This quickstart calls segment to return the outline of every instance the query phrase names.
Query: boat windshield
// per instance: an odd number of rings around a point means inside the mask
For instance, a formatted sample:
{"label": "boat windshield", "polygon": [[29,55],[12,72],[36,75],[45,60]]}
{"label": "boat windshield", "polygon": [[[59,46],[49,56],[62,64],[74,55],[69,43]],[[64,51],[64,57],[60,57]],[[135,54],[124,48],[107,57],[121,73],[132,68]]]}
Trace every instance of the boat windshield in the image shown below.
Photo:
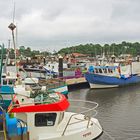
{"label": "boat windshield", "polygon": [[105,74],[107,73],[108,74],[112,73],[119,67],[115,66],[90,66],[88,70],[90,73],[94,73]]}

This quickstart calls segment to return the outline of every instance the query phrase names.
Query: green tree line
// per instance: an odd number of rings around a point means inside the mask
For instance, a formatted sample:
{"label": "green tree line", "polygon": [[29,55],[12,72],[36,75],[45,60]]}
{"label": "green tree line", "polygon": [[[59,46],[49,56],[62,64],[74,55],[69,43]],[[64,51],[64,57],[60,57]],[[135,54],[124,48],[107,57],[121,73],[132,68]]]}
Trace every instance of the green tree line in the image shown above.
{"label": "green tree line", "polygon": [[[100,45],[102,44],[91,44],[93,43],[85,44],[86,45],[81,44],[76,46],[74,46],[63,48],[57,52],[53,53],[55,54],[59,54],[64,55],[76,52],[78,53],[87,54],[91,56],[102,55],[103,53],[108,56],[110,56],[114,54],[116,56],[118,56],[122,54],[132,54],[130,55],[135,56],[140,55],[140,43],[138,42],[133,43],[122,41],[124,42],[122,42],[118,44],[116,43]],[[38,50],[33,50],[29,47],[21,46],[16,50],[18,51],[18,55],[21,56],[30,57],[34,57],[36,55],[41,55],[46,56],[50,54],[52,54],[51,53],[47,51],[41,52]],[[14,49],[11,48],[9,52],[10,52],[10,56],[13,56],[14,58]],[[7,52],[7,48],[4,48],[4,53],[6,56]],[[1,54],[1,50],[0,48],[0,52]]]}
{"label": "green tree line", "polygon": [[118,44],[114,43],[110,44],[106,44],[102,45],[98,44],[91,44],[93,43],[83,45],[81,44],[77,46],[75,46],[64,48],[57,52],[64,55],[65,55],[65,54],[77,52],[78,53],[87,54],[91,56],[93,56],[100,55],[104,53],[104,54],[110,56],[108,55],[113,55],[118,56],[122,54],[132,54],[130,55],[135,56],[140,55],[140,43],[138,42],[132,43],[123,41],[122,43]]}
{"label": "green tree line", "polygon": [[[38,50],[33,50],[29,47],[21,46],[17,49],[16,48],[17,59],[19,57],[23,57],[21,56],[26,57],[36,57],[34,56],[39,55],[48,56],[46,55],[50,54],[50,52],[44,51],[45,52],[41,52]],[[15,56],[15,50],[12,48],[9,49],[5,48],[4,49],[3,54],[5,59],[6,57],[6,56],[8,53],[9,50],[9,56],[10,58],[14,58]],[[0,55],[1,53],[1,48],[0,50]]]}

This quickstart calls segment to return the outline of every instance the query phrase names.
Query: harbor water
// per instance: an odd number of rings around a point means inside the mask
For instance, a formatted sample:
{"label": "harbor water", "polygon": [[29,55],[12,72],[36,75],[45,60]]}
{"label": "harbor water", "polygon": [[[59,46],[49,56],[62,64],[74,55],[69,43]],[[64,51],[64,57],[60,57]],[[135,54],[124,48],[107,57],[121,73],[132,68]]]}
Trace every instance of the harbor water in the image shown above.
{"label": "harbor water", "polygon": [[103,135],[98,139],[101,140],[109,140],[113,139],[118,140],[140,140],[140,83],[136,85],[128,86],[120,88],[104,89],[97,89],[99,90],[92,89],[86,88],[88,89],[80,89],[69,93],[69,98],[76,99],[88,100],[97,102],[100,105],[97,109],[98,113],[97,117],[101,124],[104,130],[104,131]]}

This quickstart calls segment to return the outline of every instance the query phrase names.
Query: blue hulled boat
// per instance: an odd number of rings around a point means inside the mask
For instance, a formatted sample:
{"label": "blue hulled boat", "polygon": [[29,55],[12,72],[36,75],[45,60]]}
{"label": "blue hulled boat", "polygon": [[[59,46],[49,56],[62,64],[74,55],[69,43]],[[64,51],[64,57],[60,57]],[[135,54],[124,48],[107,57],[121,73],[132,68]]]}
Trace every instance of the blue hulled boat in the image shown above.
{"label": "blue hulled boat", "polygon": [[[112,67],[106,66],[104,66],[100,67],[102,66],[92,67],[94,66],[90,67],[88,72],[85,75],[86,80],[89,82],[90,86],[90,88],[108,88],[115,87],[124,86],[132,84],[139,83],[140,81],[140,75],[136,74],[131,74],[130,70],[129,72],[125,73],[121,73],[121,71],[120,66],[110,66]],[[128,69],[126,70],[128,71]]]}

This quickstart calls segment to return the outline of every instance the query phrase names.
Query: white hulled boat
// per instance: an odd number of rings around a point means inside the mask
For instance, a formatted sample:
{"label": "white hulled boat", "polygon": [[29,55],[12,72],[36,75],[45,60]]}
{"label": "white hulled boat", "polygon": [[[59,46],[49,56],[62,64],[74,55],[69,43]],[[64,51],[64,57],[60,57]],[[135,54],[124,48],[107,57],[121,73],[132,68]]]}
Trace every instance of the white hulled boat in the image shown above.
{"label": "white hulled boat", "polygon": [[9,107],[9,112],[14,114],[15,117],[10,118],[8,113],[6,116],[7,128],[8,133],[11,138],[20,137],[31,140],[85,140],[91,140],[95,139],[101,135],[102,133],[102,129],[97,119],[93,117],[87,116],[88,112],[94,111],[98,104],[89,102],[90,104],[94,104],[94,107],[87,109],[81,113],[77,113],[65,111],[69,108],[69,103],[67,99],[66,99],[64,95],[57,93],[46,93],[42,92],[44,93],[35,93],[31,96],[35,96],[32,98],[30,98],[30,95],[18,95],[18,94],[14,96],[13,102]]}

